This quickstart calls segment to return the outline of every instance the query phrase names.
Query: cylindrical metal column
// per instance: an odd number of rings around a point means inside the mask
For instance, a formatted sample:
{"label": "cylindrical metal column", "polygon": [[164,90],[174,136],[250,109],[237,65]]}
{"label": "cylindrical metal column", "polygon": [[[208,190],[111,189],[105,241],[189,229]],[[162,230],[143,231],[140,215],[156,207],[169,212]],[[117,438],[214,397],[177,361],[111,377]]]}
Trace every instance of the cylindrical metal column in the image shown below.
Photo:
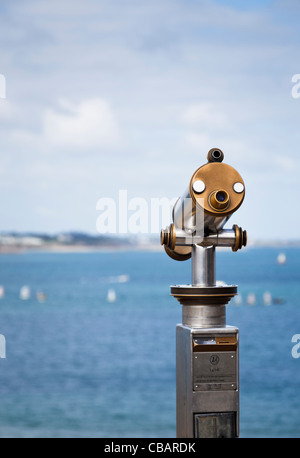
{"label": "cylindrical metal column", "polygon": [[182,324],[186,326],[198,328],[211,328],[222,327],[226,325],[226,310],[225,305],[194,305],[190,306],[184,305],[186,306],[182,306]]}
{"label": "cylindrical metal column", "polygon": [[204,247],[199,245],[192,245],[192,286],[215,286],[215,247],[213,246]]}

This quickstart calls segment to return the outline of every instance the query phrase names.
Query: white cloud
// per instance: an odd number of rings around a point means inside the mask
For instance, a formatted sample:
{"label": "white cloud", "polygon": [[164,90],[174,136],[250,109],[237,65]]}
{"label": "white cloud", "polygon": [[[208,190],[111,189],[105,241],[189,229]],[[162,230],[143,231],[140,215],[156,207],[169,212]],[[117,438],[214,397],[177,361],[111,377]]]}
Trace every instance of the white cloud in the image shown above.
{"label": "white cloud", "polygon": [[[300,101],[291,97],[292,76],[300,71],[297,65],[299,7],[296,0],[275,2],[267,8],[237,8],[211,0],[192,2],[165,0],[117,2],[87,0],[83,3],[78,0],[38,0],[26,2],[8,2],[0,17],[1,71],[7,78],[7,100],[0,99],[0,187],[9,189],[2,225],[7,227],[20,226],[11,208],[18,206],[22,197],[27,216],[22,223],[24,227],[49,227],[31,211],[43,204],[39,214],[47,215],[47,209],[54,209],[58,215],[52,227],[94,227],[94,213],[87,213],[102,192],[113,193],[117,185],[132,192],[155,192],[158,197],[166,192],[176,195],[193,170],[205,161],[207,150],[219,146],[224,152],[226,161],[238,169],[248,186],[258,189],[257,181],[277,183],[279,174],[284,187],[289,184],[293,175],[295,190],[299,189],[294,166],[298,161],[299,130],[298,126]],[[104,154],[121,148],[126,151],[116,164],[115,154]],[[267,232],[267,212],[264,221],[253,230]],[[92,161],[84,152],[94,152]],[[255,193],[246,202],[257,201]],[[289,151],[289,158],[283,157],[282,151]],[[252,225],[253,214],[247,213]],[[67,98],[55,103],[61,95]]]}
{"label": "white cloud", "polygon": [[221,113],[219,108],[214,106],[213,104],[204,102],[205,103],[195,104],[189,105],[184,111],[182,115],[181,120],[186,124],[191,126],[195,126],[213,128],[217,127],[219,128],[223,128],[227,127],[228,123],[227,117],[222,113]]}
{"label": "white cloud", "polygon": [[193,149],[198,150],[196,151],[206,152],[214,146],[212,140],[209,135],[203,133],[189,132],[188,132],[185,137],[186,142],[188,147],[190,147]]}
{"label": "white cloud", "polygon": [[40,205],[35,208],[36,214],[42,217],[50,218],[53,217],[57,216],[55,211],[46,207],[42,205]]}
{"label": "white cloud", "polygon": [[13,103],[7,99],[1,99],[0,102],[0,120],[3,121],[8,121],[13,120],[13,119],[18,113],[18,111],[15,105],[13,105]]}
{"label": "white cloud", "polygon": [[43,136],[46,143],[58,147],[86,150],[96,149],[104,147],[114,147],[118,143],[120,135],[116,117],[108,101],[102,98],[92,98],[81,101],[77,106],[66,99],[61,99],[59,102],[60,110],[47,109],[44,114],[43,121]]}
{"label": "white cloud", "polygon": [[226,143],[230,150],[236,150],[232,136],[232,119],[230,123],[229,116],[224,114],[221,108],[212,103],[202,102],[203,103],[192,104],[186,107],[181,116],[180,120],[184,130],[184,143],[191,152],[205,152],[214,147],[223,147]]}
{"label": "white cloud", "polygon": [[298,161],[295,160],[295,159],[288,156],[284,156],[276,155],[274,158],[275,163],[279,168],[285,172],[291,172],[298,169]]}

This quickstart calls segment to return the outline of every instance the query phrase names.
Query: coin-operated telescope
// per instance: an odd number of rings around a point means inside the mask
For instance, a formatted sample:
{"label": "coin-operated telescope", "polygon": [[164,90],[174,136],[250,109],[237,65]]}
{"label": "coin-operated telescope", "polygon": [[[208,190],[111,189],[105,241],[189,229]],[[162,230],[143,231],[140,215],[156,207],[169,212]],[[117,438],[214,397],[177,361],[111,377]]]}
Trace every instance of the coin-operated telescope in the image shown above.
{"label": "coin-operated telescope", "polygon": [[213,437],[237,437],[239,433],[239,388],[238,365],[238,328],[226,325],[226,305],[237,292],[237,286],[216,282],[215,273],[215,247],[231,247],[235,252],[247,244],[247,233],[235,224],[230,230],[222,228],[230,217],[242,204],[245,194],[245,185],[239,173],[232,167],[223,163],[224,155],[220,149],[214,148],[209,151],[207,156],[208,162],[196,170],[192,176],[187,190],[176,202],[173,209],[173,223],[161,232],[161,242],[170,258],[181,261],[191,258],[192,264],[192,284],[171,286],[171,293],[182,305],[182,323],[176,326],[176,395],[177,437],[188,438]]}

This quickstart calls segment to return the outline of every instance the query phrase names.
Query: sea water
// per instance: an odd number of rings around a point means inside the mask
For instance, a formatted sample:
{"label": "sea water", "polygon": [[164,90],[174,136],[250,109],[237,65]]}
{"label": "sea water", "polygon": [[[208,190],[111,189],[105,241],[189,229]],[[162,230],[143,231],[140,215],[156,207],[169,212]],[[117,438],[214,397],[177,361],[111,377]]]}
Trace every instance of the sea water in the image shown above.
{"label": "sea water", "polygon": [[[0,284],[2,288],[0,303],[0,332],[6,340],[6,358],[0,359],[0,437],[149,437],[153,438],[172,437],[176,436],[175,374],[175,327],[181,320],[181,306],[170,294],[169,285],[190,283],[190,261],[176,262],[167,257],[164,252],[114,251],[86,253],[29,253],[0,256]],[[279,248],[248,248],[236,253],[221,251],[217,253],[217,280],[239,285],[239,301],[232,301],[227,307],[227,323],[238,327],[240,331],[240,437],[300,437],[300,359],[296,350],[292,356],[293,336],[300,333],[300,248],[286,248],[286,264],[277,263]],[[23,299],[20,290],[27,286],[27,294]]]}

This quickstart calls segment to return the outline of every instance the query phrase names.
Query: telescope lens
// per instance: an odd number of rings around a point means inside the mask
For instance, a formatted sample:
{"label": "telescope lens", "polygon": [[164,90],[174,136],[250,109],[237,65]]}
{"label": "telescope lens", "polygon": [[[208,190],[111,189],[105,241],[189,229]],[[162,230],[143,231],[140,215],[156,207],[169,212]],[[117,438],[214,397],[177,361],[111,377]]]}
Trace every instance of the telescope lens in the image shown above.
{"label": "telescope lens", "polygon": [[211,194],[209,201],[210,205],[214,208],[213,209],[219,210],[223,210],[227,208],[229,204],[229,197],[228,193],[224,190],[218,190]]}
{"label": "telescope lens", "polygon": [[225,201],[227,196],[226,195],[224,191],[219,191],[216,193],[216,197],[217,201],[221,202],[221,203]]}
{"label": "telescope lens", "polygon": [[220,151],[216,150],[214,151],[213,151],[212,155],[214,159],[218,159],[222,156],[221,155]]}

